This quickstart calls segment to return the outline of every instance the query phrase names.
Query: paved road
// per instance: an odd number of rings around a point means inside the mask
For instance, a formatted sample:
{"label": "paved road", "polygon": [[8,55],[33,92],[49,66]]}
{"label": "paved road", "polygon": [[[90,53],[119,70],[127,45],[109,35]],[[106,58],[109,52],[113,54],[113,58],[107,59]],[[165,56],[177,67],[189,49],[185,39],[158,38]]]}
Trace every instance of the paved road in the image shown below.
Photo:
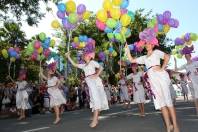
{"label": "paved road", "polygon": [[[148,103],[146,106],[146,117],[142,118],[138,116],[138,110],[136,105],[132,105],[132,109],[125,110],[120,106],[114,106],[108,111],[103,112],[100,118],[100,122],[97,128],[91,129],[88,125],[90,121],[90,110],[82,110],[64,113],[62,119],[61,123],[57,125],[52,125],[53,119],[53,114],[38,115],[34,115],[32,118],[28,118],[24,121],[19,122],[15,119],[0,119],[0,132],[30,132],[34,131],[43,132],[165,132],[162,119],[159,111],[155,111],[152,103]],[[194,106],[192,102],[188,103],[180,102],[176,105],[179,123],[181,128],[181,132],[198,132],[198,118],[195,114]]]}

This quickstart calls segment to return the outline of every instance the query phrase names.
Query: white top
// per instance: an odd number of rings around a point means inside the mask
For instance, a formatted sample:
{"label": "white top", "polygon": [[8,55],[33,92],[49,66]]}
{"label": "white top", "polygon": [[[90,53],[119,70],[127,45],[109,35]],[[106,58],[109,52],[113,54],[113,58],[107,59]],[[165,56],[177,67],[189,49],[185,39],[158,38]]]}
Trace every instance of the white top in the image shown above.
{"label": "white top", "polygon": [[145,64],[147,68],[149,68],[153,66],[160,65],[160,59],[163,59],[165,54],[165,53],[159,50],[154,50],[152,54],[149,56],[146,55],[136,58],[136,63],[141,64]]}
{"label": "white top", "polygon": [[92,60],[87,64],[78,64],[77,67],[83,70],[85,74],[85,76],[87,76],[92,75],[96,73],[96,68],[100,68],[101,67],[98,62],[97,62],[93,60]]}
{"label": "white top", "polygon": [[127,80],[132,79],[133,79],[133,82],[136,83],[140,83],[141,81],[141,77],[143,76],[143,72],[137,72],[137,74],[134,74],[132,73],[127,76]]}
{"label": "white top", "polygon": [[120,86],[122,86],[126,85],[126,81],[123,79],[121,79],[121,81],[120,79],[118,83],[122,85]]}
{"label": "white top", "polygon": [[47,83],[48,87],[55,86],[57,84],[58,78],[55,76],[51,77],[53,78],[47,80]]}
{"label": "white top", "polygon": [[17,81],[16,83],[18,87],[18,90],[23,89],[24,89],[27,84],[27,82],[25,81]]}
{"label": "white top", "polygon": [[195,79],[196,78],[197,80],[198,76],[198,61],[195,61],[190,64],[186,64],[182,66],[179,68],[178,69],[178,70],[182,70],[185,69],[187,73],[190,73],[189,77],[192,79]]}

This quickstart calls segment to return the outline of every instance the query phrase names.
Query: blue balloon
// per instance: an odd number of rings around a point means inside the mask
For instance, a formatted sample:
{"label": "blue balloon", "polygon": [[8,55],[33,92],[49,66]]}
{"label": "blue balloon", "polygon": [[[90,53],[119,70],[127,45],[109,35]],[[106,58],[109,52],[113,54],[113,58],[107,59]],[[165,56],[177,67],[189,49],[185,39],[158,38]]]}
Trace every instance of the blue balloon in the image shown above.
{"label": "blue balloon", "polygon": [[83,37],[83,41],[86,42],[88,41],[88,38],[85,34]]}
{"label": "blue balloon", "polygon": [[129,5],[129,0],[123,0],[121,6],[120,6],[122,9],[126,9]]}
{"label": "blue balloon", "polygon": [[17,57],[17,52],[13,50],[13,51],[10,52],[10,56],[13,57],[17,58],[15,57]]}
{"label": "blue balloon", "polygon": [[133,51],[135,47],[133,46],[135,45],[132,44],[128,45],[128,46],[131,51]]}
{"label": "blue balloon", "polygon": [[49,36],[48,39],[47,37],[42,45],[44,49],[45,49],[49,48],[51,39],[50,38]]}
{"label": "blue balloon", "polygon": [[114,31],[111,29],[112,28],[106,27],[104,31],[106,33],[110,33]]}
{"label": "blue balloon", "polygon": [[66,7],[64,3],[61,3],[57,5],[59,11],[64,12],[66,9]]}
{"label": "blue balloon", "polygon": [[163,32],[163,25],[162,24],[158,24],[158,30],[159,32]]}
{"label": "blue balloon", "polygon": [[79,37],[79,41],[82,42],[84,41],[84,38],[81,34]]}
{"label": "blue balloon", "polygon": [[109,50],[110,54],[111,53],[114,51],[113,47],[110,47]]}

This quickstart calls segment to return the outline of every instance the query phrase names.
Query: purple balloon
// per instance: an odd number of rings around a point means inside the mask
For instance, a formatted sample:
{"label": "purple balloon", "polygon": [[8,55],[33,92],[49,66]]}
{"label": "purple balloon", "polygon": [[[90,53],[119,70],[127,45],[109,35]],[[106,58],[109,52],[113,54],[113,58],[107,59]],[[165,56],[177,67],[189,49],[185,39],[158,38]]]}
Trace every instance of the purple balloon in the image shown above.
{"label": "purple balloon", "polygon": [[179,21],[176,19],[174,19],[174,26],[172,27],[177,28],[178,28],[179,24]]}
{"label": "purple balloon", "polygon": [[77,11],[78,14],[83,14],[86,10],[86,6],[84,4],[80,4],[79,6],[78,4]]}
{"label": "purple balloon", "polygon": [[170,18],[168,22],[168,24],[170,27],[174,27],[175,23],[175,20],[171,18]]}
{"label": "purple balloon", "polygon": [[105,53],[103,52],[99,52],[98,56],[101,61],[104,61],[105,59]]}
{"label": "purple balloon", "polygon": [[164,26],[166,24],[168,24],[169,20],[169,18],[165,18],[164,16],[163,21]]}
{"label": "purple balloon", "polygon": [[184,40],[188,42],[190,39],[190,33],[186,33],[184,37]]}
{"label": "purple balloon", "polygon": [[175,45],[182,45],[186,42],[184,40],[180,38],[176,38],[175,41]]}
{"label": "purple balloon", "polygon": [[72,42],[71,44],[72,48],[76,48],[77,47],[76,43]]}
{"label": "purple balloon", "polygon": [[157,19],[159,24],[163,24],[163,16],[164,15],[160,14],[158,16],[157,14]]}
{"label": "purple balloon", "polygon": [[171,12],[170,11],[166,11],[163,13],[163,17],[166,19],[170,19],[171,17]]}
{"label": "purple balloon", "polygon": [[65,12],[58,11],[57,14],[58,18],[62,19],[65,18]]}
{"label": "purple balloon", "polygon": [[184,54],[191,54],[193,52],[194,48],[194,46],[188,47],[189,46],[185,46],[182,50],[181,53]]}
{"label": "purple balloon", "polygon": [[66,18],[64,19],[62,19],[62,23],[64,28],[70,30],[74,29],[76,26],[76,25],[71,24]]}

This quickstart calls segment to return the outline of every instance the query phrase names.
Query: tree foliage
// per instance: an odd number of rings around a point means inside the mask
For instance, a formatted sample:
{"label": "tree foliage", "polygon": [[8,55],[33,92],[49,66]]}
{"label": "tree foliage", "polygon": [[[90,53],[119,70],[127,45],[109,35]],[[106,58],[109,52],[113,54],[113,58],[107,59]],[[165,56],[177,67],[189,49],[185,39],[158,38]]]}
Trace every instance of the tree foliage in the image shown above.
{"label": "tree foliage", "polygon": [[50,0],[1,0],[0,5],[0,20],[2,21],[6,20],[6,21],[11,19],[11,20],[15,19],[19,22],[23,21],[21,20],[26,20],[29,25],[33,25],[38,23],[39,20],[43,17],[44,17],[44,13],[41,12],[40,7],[40,2],[42,1],[46,3]]}

